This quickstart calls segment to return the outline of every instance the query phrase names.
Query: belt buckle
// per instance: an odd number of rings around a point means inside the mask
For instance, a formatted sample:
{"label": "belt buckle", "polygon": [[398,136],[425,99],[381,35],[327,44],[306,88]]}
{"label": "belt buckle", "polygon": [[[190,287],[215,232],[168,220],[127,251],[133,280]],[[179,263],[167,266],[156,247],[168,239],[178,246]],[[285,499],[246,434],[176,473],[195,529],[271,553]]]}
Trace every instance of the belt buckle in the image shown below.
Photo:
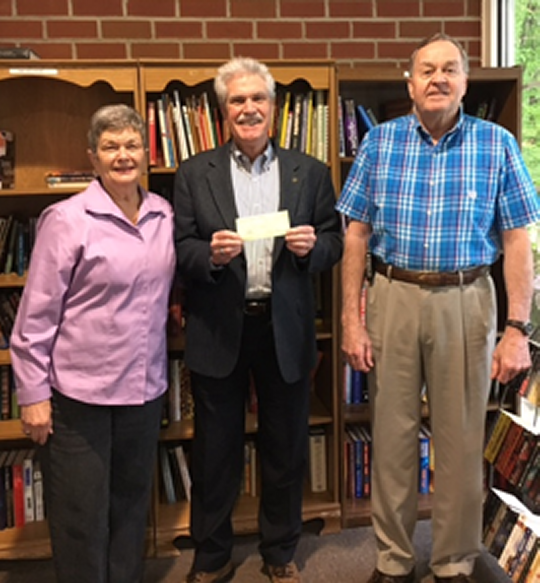
{"label": "belt buckle", "polygon": [[245,315],[252,316],[257,316],[265,314],[268,310],[270,306],[269,300],[257,300],[246,300],[244,306],[243,310]]}

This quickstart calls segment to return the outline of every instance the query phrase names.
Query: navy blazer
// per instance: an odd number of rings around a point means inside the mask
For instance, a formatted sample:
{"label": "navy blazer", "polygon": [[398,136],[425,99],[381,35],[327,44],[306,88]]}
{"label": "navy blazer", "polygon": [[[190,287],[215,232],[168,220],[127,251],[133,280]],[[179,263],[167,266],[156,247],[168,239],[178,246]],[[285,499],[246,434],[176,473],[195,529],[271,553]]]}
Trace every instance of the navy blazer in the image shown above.
{"label": "navy blazer", "polygon": [[[210,243],[213,232],[224,229],[235,231],[236,208],[231,175],[230,143],[180,163],[174,187],[175,235],[179,276],[186,287],[186,334],[185,361],[188,369],[215,378],[223,378],[232,372],[239,355],[243,325],[246,281],[246,260],[243,252],[220,270],[211,269]],[[341,222],[335,208],[335,194],[328,169],[321,161],[293,150],[286,150],[275,146],[280,171],[280,189],[279,210],[288,209],[292,227],[307,224],[315,226],[317,238],[315,246],[306,258],[299,259],[286,248],[283,237],[276,238],[274,243],[272,277],[272,320],[279,366],[284,379],[290,383],[296,382],[309,373],[316,361],[315,312],[312,274],[329,269],[340,259],[342,251]]]}

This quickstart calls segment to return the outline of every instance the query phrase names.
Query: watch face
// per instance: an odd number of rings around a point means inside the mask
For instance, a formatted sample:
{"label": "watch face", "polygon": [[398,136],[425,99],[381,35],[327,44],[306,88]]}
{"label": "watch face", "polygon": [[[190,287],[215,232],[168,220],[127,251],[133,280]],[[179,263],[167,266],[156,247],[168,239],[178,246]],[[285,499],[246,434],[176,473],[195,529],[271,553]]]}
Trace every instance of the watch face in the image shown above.
{"label": "watch face", "polygon": [[523,329],[527,336],[531,336],[534,330],[534,327],[531,322],[527,322],[524,326]]}

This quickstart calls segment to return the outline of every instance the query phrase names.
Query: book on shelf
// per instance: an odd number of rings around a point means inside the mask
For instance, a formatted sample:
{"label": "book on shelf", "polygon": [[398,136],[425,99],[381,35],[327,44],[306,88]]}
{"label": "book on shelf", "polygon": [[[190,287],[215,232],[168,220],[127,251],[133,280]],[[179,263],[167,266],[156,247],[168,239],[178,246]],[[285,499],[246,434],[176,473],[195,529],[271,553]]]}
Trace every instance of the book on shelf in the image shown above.
{"label": "book on shelf", "polygon": [[147,122],[148,144],[148,162],[149,166],[157,166],[158,160],[156,126],[157,123],[156,118],[156,103],[153,101],[148,101],[147,106]]}
{"label": "book on shelf", "polygon": [[12,131],[0,130],[0,189],[13,189],[15,186],[15,137]]}
{"label": "book on shelf", "polygon": [[25,47],[0,47],[0,59],[11,60],[11,59],[16,60],[20,59],[27,60],[36,60],[40,58],[39,56],[33,49]]}
{"label": "book on shelf", "polygon": [[87,188],[90,183],[95,179],[95,175],[93,171],[85,170],[57,170],[53,171],[50,171],[45,174],[45,184],[50,188],[81,189]]}
{"label": "book on shelf", "polygon": [[512,420],[503,410],[499,410],[494,422],[493,423],[491,429],[484,451],[484,457],[488,463],[493,464],[496,459],[507,432],[512,424]]}
{"label": "book on shelf", "polygon": [[358,424],[351,424],[346,426],[346,432],[351,444],[352,451],[348,451],[348,458],[350,466],[348,471],[351,482],[351,497],[358,498],[369,498],[371,491],[371,437],[366,428]]}
{"label": "book on shelf", "polygon": [[311,492],[317,493],[327,491],[327,471],[326,448],[326,436],[324,428],[320,427],[312,427],[309,432],[309,464]]}
{"label": "book on shelf", "polygon": [[176,458],[183,489],[184,494],[187,501],[191,501],[191,488],[192,484],[190,471],[185,451],[182,445],[177,445],[174,449],[174,454]]}
{"label": "book on shelf", "polygon": [[431,436],[421,426],[419,433],[419,494],[428,494],[430,491],[430,446]]}
{"label": "book on shelf", "polygon": [[487,494],[484,506],[484,517],[483,540],[486,547],[497,559],[498,563],[508,576],[510,580],[516,583],[535,580],[537,568],[534,564],[536,560],[540,530],[540,517],[534,514],[517,498],[510,493],[492,488]]}
{"label": "book on shelf", "polygon": [[358,150],[359,144],[358,124],[356,118],[356,107],[353,99],[344,99],[344,119],[345,123],[344,128],[345,137],[346,155],[352,157],[356,156]]}
{"label": "book on shelf", "polygon": [[177,501],[170,458],[169,456],[167,444],[160,443],[159,446],[159,462],[161,473],[161,481],[163,489],[164,499],[167,504],[171,504]]}
{"label": "book on shelf", "polygon": [[244,463],[240,494],[255,497],[258,495],[257,479],[258,474],[257,461],[257,450],[255,442],[251,440],[249,440],[244,443]]}

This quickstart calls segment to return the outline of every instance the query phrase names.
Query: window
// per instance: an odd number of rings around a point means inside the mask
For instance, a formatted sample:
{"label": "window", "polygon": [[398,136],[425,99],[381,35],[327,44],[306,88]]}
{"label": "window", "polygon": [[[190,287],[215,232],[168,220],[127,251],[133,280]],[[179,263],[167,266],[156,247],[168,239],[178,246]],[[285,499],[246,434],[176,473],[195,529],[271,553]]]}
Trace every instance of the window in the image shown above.
{"label": "window", "polygon": [[[522,141],[521,145],[524,158],[538,191],[540,192],[540,0],[484,0],[484,16],[483,44],[484,48],[483,64],[493,66],[507,66],[520,65],[523,70],[522,105]],[[532,321],[536,326],[540,326],[540,224],[530,228],[535,264],[534,296],[532,311]]]}

